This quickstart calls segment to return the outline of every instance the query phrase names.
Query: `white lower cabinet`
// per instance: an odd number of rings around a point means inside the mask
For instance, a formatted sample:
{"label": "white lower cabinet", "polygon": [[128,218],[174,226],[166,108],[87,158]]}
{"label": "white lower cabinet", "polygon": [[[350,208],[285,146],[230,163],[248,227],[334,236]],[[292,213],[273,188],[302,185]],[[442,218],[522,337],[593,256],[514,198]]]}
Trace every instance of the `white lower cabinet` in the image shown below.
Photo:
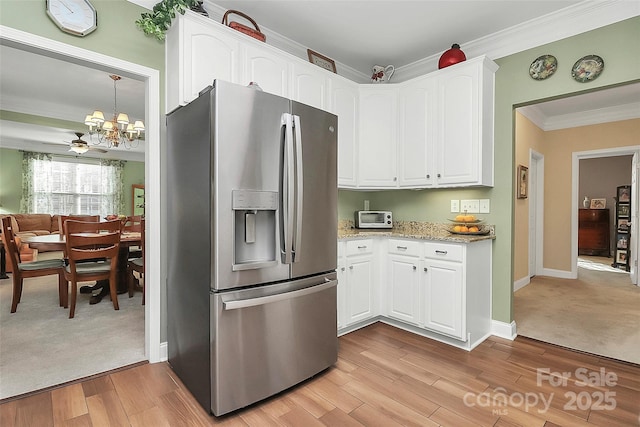
{"label": "white lower cabinet", "polygon": [[421,300],[424,314],[422,324],[425,328],[452,336],[459,339],[464,339],[465,331],[463,319],[462,280],[462,263],[448,262],[426,259],[423,263],[423,270],[422,280],[423,296]]}
{"label": "white lower cabinet", "polygon": [[[474,347],[491,334],[491,286],[492,240],[463,243],[432,241],[413,239],[380,238],[378,243],[387,247],[380,252],[380,262],[376,263],[373,239],[341,241],[342,254],[338,262],[338,293],[339,329],[346,330],[350,325],[376,317],[380,314],[382,319],[420,334],[467,349]],[[378,288],[382,299],[379,304],[376,297]],[[382,278],[378,285],[377,276]]]}
{"label": "white lower cabinet", "polygon": [[338,249],[339,256],[338,267],[338,329],[344,328],[359,322],[370,319],[378,315],[378,301],[377,294],[378,272],[374,248],[374,239],[342,241],[344,245]]}

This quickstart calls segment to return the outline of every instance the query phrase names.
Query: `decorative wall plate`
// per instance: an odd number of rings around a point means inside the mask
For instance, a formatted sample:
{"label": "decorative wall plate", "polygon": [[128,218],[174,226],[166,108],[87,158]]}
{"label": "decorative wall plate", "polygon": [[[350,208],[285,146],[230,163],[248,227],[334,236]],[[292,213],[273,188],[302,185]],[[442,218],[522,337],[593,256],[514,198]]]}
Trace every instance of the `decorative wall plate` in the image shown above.
{"label": "decorative wall plate", "polygon": [[604,62],[602,58],[596,55],[587,55],[580,59],[573,65],[571,73],[572,77],[578,82],[583,83],[591,81],[595,79],[600,75],[604,68]]}
{"label": "decorative wall plate", "polygon": [[529,69],[529,73],[532,78],[536,80],[543,80],[549,77],[554,74],[557,68],[557,59],[552,55],[542,55],[535,59],[531,64]]}

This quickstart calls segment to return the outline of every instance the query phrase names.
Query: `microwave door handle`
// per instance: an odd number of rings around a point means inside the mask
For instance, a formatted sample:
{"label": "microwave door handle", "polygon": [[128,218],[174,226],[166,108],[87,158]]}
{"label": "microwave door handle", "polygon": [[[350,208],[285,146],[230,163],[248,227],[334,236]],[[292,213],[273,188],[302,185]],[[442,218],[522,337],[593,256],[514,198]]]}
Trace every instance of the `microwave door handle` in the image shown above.
{"label": "microwave door handle", "polygon": [[295,226],[292,251],[293,253],[293,262],[299,262],[301,255],[302,226],[303,208],[303,162],[302,147],[301,124],[299,115],[294,115],[293,118],[294,123],[293,125],[295,133],[295,169],[296,173],[295,186],[295,196],[296,200],[295,213]]}
{"label": "microwave door handle", "polygon": [[282,244],[283,248],[282,252],[282,262],[289,265],[292,261],[292,255],[293,223],[292,219],[294,200],[294,193],[293,189],[294,181],[294,166],[292,117],[289,113],[282,114],[282,124],[285,128],[284,139],[283,178],[282,195],[282,217],[284,242]]}

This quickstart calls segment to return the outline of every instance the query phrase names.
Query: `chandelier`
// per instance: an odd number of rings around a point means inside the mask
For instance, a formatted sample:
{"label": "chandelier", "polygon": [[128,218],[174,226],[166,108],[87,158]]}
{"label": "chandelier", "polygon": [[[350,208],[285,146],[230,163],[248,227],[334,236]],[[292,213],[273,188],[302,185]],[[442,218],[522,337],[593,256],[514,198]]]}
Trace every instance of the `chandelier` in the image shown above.
{"label": "chandelier", "polygon": [[89,134],[92,139],[95,135],[98,141],[94,143],[99,145],[104,143],[108,148],[123,146],[128,149],[137,147],[145,129],[143,121],[137,120],[132,123],[129,119],[128,114],[122,112],[118,113],[117,106],[117,90],[116,85],[117,81],[121,80],[121,77],[116,75],[108,75],[113,80],[114,90],[114,111],[112,120],[106,120],[102,111],[98,110],[85,116],[85,123],[89,128]]}

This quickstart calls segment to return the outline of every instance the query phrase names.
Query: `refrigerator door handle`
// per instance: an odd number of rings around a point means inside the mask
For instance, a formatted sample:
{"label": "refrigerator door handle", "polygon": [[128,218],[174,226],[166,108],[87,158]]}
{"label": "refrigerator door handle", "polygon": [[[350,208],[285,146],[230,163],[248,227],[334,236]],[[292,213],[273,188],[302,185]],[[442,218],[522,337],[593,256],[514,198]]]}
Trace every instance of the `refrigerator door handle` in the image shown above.
{"label": "refrigerator door handle", "polygon": [[303,296],[323,291],[324,290],[337,285],[337,280],[330,280],[326,279],[325,283],[290,292],[286,292],[278,294],[254,298],[227,301],[223,302],[224,310],[230,310],[239,309],[263,305],[270,303]]}
{"label": "refrigerator door handle", "polygon": [[294,191],[295,187],[294,168],[293,125],[292,115],[285,112],[282,116],[282,124],[285,128],[283,176],[282,200],[283,236],[284,238],[282,244],[283,248],[282,253],[282,263],[287,264],[291,264],[292,260],[293,232],[293,220],[292,216],[294,211]]}
{"label": "refrigerator door handle", "polygon": [[301,257],[302,218],[303,210],[303,165],[302,146],[301,125],[300,118],[297,114],[293,116],[295,135],[295,168],[296,172],[295,193],[296,202],[295,213],[295,226],[292,251],[293,255],[293,262],[299,262]]}

